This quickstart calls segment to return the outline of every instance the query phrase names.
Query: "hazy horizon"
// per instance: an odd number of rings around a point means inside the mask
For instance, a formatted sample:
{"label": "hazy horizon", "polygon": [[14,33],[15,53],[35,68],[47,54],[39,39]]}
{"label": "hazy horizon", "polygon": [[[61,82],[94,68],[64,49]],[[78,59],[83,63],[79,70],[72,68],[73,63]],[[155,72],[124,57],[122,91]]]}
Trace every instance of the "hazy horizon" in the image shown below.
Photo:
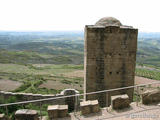
{"label": "hazy horizon", "polygon": [[[64,29],[60,30],[30,30],[32,29],[28,30],[22,29],[23,30],[18,30],[14,29],[16,30],[0,30],[0,32],[84,32],[84,29],[80,30],[62,30]],[[142,31],[137,28],[138,30],[138,32],[145,33],[160,33],[160,31]]]}

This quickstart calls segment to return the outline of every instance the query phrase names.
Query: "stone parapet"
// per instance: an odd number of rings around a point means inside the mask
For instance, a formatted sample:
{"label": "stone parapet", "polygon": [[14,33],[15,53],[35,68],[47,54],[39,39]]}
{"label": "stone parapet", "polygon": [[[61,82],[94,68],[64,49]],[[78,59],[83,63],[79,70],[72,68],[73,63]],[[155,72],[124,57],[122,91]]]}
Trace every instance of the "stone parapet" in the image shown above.
{"label": "stone parapet", "polygon": [[[17,98],[17,102],[24,101],[36,100],[41,99],[51,98],[62,97],[65,95],[63,94],[58,94],[54,95],[50,94],[46,95],[40,94],[24,93],[16,93],[10,92],[0,91],[0,98],[6,100],[4,99],[8,99],[10,97],[15,97]],[[41,103],[45,104],[65,104],[65,99],[63,98],[59,99],[44,101]]]}
{"label": "stone parapet", "polygon": [[142,102],[141,100],[142,104],[146,104],[159,103],[160,101],[160,90],[156,90],[158,89],[154,90],[148,90],[141,94],[141,98]]}
{"label": "stone parapet", "polygon": [[111,96],[111,105],[112,109],[121,109],[126,108],[130,106],[130,103],[129,98],[127,94],[123,94],[125,95],[119,95]]}
{"label": "stone parapet", "polygon": [[67,117],[68,113],[68,105],[52,105],[48,106],[48,110],[47,108],[48,112],[48,115],[50,120],[57,118],[62,118]]}
{"label": "stone parapet", "polygon": [[17,110],[15,113],[15,116],[16,120],[39,120],[37,111],[36,110],[22,109],[21,110]]}
{"label": "stone parapet", "polygon": [[100,111],[98,100],[89,101],[91,100],[87,101],[80,102],[80,106],[82,115],[84,115],[92,113],[96,113]]}

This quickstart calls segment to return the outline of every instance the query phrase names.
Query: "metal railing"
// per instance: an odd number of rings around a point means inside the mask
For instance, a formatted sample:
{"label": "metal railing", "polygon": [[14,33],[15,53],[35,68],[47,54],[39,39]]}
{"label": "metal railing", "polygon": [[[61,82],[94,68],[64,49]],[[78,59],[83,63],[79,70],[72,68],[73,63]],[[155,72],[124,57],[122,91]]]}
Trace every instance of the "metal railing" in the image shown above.
{"label": "metal railing", "polygon": [[[6,109],[6,113],[8,116],[8,106],[17,105],[22,105],[31,103],[35,103],[39,102],[40,104],[39,103],[40,107],[40,117],[42,118],[41,106],[43,101],[48,101],[60,99],[63,99],[71,97],[77,97],[75,98],[86,95],[90,95],[102,93],[106,93],[107,94],[109,92],[121,90],[127,89],[134,88],[138,89],[138,87],[146,86],[156,84],[160,84],[160,81],[156,81],[158,82],[146,83],[148,84],[142,84],[131,86],[124,87],[112,89],[99,91],[86,93],[71,95],[56,97],[52,98],[48,98],[35,100],[26,101],[11,103],[4,104],[0,104],[0,107],[5,107]],[[138,105],[138,100],[136,100],[136,104]],[[76,113],[76,110],[75,111]]]}

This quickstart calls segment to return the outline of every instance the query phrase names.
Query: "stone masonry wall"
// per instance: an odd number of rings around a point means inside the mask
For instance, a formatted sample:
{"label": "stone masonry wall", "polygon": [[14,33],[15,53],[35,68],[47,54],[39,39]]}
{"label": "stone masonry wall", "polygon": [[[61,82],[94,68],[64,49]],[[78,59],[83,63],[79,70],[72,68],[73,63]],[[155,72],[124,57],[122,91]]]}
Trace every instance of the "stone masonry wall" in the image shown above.
{"label": "stone masonry wall", "polygon": [[[14,93],[10,92],[0,91],[0,99],[4,99],[5,100],[9,98],[10,97],[15,97],[17,98],[17,102],[24,101],[36,100],[40,99],[53,98],[66,96],[79,94],[79,92],[77,90],[73,89],[67,89],[63,90],[60,94],[53,95],[49,94],[51,95],[47,94],[49,95],[36,94],[28,93]],[[74,110],[75,104],[76,104],[78,108],[79,104],[79,97],[67,97],[65,98],[57,99],[53,100],[43,101],[42,103],[46,104],[59,105],[66,105],[64,104],[68,105],[68,106],[72,112],[73,108]],[[76,101],[77,103],[75,103]]]}
{"label": "stone masonry wall", "polygon": [[[25,93],[14,93],[10,92],[0,91],[0,98],[4,99],[8,99],[10,97],[16,97],[17,98],[17,102],[22,101],[27,101],[41,99],[58,97],[65,96],[63,94],[51,95],[45,95],[39,94]],[[45,101],[42,103],[53,104],[65,104],[65,99],[57,99],[55,100]]]}
{"label": "stone masonry wall", "polygon": [[[131,27],[117,26],[99,26],[89,25],[85,27],[85,62],[85,83],[84,88],[85,92],[93,92],[103,90],[116,88],[135,85],[134,84],[135,67],[137,44],[137,38],[138,30]],[[128,90],[123,90],[111,92],[106,95],[106,93],[97,94],[93,95],[88,95],[86,96],[86,100],[92,100],[97,99],[99,100],[100,106],[109,106],[110,104],[110,99],[112,95],[124,94],[128,94],[130,101],[132,101],[133,97],[133,89],[126,89]]]}

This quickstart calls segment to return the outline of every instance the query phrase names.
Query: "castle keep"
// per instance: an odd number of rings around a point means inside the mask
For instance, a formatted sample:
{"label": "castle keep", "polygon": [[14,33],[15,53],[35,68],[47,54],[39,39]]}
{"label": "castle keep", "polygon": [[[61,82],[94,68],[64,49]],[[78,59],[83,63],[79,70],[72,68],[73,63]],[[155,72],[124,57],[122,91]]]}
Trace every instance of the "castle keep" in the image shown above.
{"label": "castle keep", "polygon": [[[121,24],[119,20],[116,19],[111,17],[106,17],[108,18],[103,18],[98,21],[95,25],[87,25],[85,28],[85,64],[85,79],[84,83],[85,83],[84,88],[86,93],[91,92],[99,91],[103,90],[123,87],[135,85],[134,84],[135,67],[136,61],[137,39],[138,30],[130,26],[125,26]],[[86,101],[87,100],[93,100],[98,99],[99,102],[101,107],[110,105],[110,98],[112,95],[127,94],[129,94],[128,95],[131,102],[133,98],[133,90],[135,89],[130,88],[132,89],[127,89],[123,90],[106,93],[105,93],[90,95],[85,96]]]}

